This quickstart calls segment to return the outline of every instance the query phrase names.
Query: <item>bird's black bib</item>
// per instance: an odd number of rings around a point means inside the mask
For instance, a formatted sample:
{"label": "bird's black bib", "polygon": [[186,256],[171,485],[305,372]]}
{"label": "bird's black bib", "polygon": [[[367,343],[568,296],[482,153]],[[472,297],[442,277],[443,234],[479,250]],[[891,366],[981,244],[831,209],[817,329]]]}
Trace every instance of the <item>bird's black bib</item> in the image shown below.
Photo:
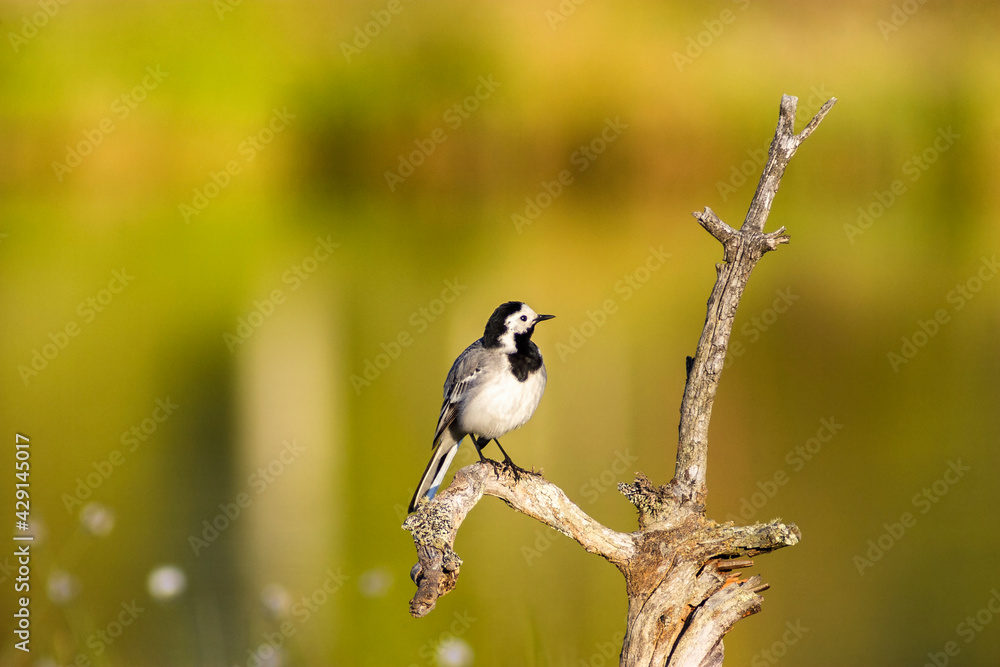
{"label": "bird's black bib", "polygon": [[508,355],[512,373],[518,381],[525,382],[530,374],[542,367],[542,356],[538,348],[530,339],[533,328],[522,334],[514,335],[517,351]]}

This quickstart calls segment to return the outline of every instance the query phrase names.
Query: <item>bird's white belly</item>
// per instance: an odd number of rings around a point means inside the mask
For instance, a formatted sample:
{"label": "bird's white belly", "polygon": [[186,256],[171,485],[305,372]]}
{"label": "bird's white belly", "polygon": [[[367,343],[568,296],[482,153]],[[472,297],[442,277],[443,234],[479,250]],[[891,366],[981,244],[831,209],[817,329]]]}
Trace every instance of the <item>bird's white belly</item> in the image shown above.
{"label": "bird's white belly", "polygon": [[509,372],[502,372],[495,379],[478,387],[475,393],[462,408],[460,426],[464,431],[488,438],[497,438],[514,429],[521,427],[530,419],[537,407],[544,392],[546,381],[544,372],[537,372],[528,377],[525,382],[520,382]]}

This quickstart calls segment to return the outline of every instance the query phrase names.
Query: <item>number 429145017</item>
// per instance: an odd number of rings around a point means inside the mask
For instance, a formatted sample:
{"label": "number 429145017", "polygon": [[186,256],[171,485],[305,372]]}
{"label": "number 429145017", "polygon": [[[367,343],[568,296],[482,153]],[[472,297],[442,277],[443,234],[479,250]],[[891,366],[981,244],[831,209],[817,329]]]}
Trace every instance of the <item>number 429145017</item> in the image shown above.
{"label": "number 429145017", "polygon": [[29,482],[30,460],[30,441],[28,437],[21,434],[16,434],[15,450],[15,476],[18,481],[15,485],[15,515],[18,520],[18,527],[27,528],[30,505]]}

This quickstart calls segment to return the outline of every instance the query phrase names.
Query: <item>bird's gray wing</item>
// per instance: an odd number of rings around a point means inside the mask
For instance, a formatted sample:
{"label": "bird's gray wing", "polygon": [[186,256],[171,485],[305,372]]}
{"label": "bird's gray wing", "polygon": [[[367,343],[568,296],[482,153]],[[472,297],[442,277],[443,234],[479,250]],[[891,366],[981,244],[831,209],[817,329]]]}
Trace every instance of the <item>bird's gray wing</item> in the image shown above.
{"label": "bird's gray wing", "polygon": [[456,418],[461,403],[480,380],[485,367],[486,353],[482,346],[481,340],[477,340],[464,351],[455,361],[447,377],[444,387],[444,398],[433,442],[436,443],[442,434]]}

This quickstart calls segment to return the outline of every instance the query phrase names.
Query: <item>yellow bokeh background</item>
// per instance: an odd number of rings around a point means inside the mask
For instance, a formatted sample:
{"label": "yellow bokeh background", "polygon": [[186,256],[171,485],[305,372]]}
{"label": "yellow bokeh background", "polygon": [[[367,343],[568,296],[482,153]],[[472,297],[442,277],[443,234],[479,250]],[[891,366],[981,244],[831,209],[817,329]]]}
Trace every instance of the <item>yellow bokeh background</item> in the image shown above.
{"label": "yellow bokeh background", "polygon": [[[635,512],[614,486],[641,471],[660,484],[672,476],[685,355],[693,354],[721,251],[690,214],[708,205],[735,227],[746,213],[785,92],[799,97],[799,128],[832,95],[840,101],[789,165],[767,227],[786,226],[793,241],[761,260],[741,304],[711,428],[708,514],[715,519],[794,521],[804,534],[800,545],[755,560],[770,587],[761,613],[739,623],[726,640],[727,664],[925,664],[937,655],[964,666],[996,664],[1000,651],[997,562],[1000,290],[995,257],[1000,244],[1000,17],[993,3],[725,1],[693,5],[583,2],[52,2],[0,5],[0,285],[4,505],[13,513],[16,432],[31,438],[31,654],[15,649],[13,543],[0,558],[2,665],[616,665],[627,605],[622,579],[612,566],[489,497],[470,514],[455,545],[464,562],[458,587],[425,620],[408,617],[413,544],[399,525],[427,458],[446,371],[500,302],[516,298],[557,317],[535,331],[548,368],[548,390],[532,422],[503,441],[518,464],[539,469],[598,520],[621,531],[635,530]],[[476,460],[464,446],[454,467]]]}

